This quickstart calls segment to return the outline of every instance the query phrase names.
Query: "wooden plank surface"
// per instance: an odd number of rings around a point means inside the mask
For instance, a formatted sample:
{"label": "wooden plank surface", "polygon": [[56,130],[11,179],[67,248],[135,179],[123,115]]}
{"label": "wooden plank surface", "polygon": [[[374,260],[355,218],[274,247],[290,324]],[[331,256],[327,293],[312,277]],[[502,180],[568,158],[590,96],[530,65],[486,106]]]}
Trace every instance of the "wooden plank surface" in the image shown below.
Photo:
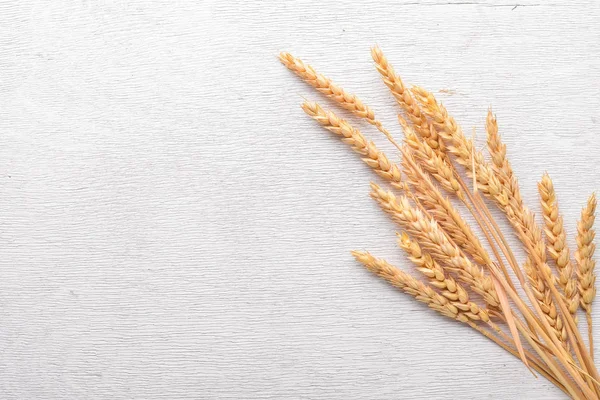
{"label": "wooden plank surface", "polygon": [[[514,358],[463,326],[442,318],[363,271],[348,255],[351,249],[366,249],[411,269],[395,245],[394,227],[368,197],[368,181],[375,178],[353,153],[305,117],[299,106],[303,98],[323,100],[276,61],[278,51],[291,51],[356,94],[375,109],[395,134],[399,135],[393,101],[371,64],[369,46],[379,44],[405,80],[434,90],[466,130],[475,126],[482,144],[486,109],[492,104],[526,199],[537,211],[536,182],[545,170],[553,176],[571,240],[577,216],[589,193],[600,188],[600,7],[597,1],[409,1],[199,1],[2,1],[0,10],[0,399],[559,399],[565,396],[542,378],[536,380]],[[363,125],[366,134],[392,153],[375,131]]]}

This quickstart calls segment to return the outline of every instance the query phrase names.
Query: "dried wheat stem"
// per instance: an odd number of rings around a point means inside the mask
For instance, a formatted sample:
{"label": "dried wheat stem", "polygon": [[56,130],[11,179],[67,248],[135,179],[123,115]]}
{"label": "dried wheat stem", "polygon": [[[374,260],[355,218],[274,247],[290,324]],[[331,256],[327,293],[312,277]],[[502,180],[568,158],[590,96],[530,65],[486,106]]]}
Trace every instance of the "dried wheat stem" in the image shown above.
{"label": "dried wheat stem", "polygon": [[[466,138],[459,126],[452,117],[448,115],[447,110],[439,103],[431,93],[422,88],[414,86],[411,90],[421,105],[423,112],[431,118],[439,133],[448,143],[448,153],[453,154],[458,162],[469,170],[476,170],[471,173],[476,176],[478,188],[504,206],[509,203],[509,192],[495,174],[491,166],[485,163],[483,155],[480,151],[476,151],[473,141]],[[519,267],[503,235],[483,202],[479,204],[477,193],[471,194],[461,177],[454,168],[454,175],[473,205],[474,209],[466,201],[462,201],[471,212],[483,230],[499,262],[501,261],[493,242],[486,232],[486,226],[504,254],[521,281],[523,282]]]}
{"label": "dried wheat stem", "polygon": [[351,146],[353,150],[362,156],[362,160],[374,170],[377,174],[390,182],[395,187],[401,189],[405,189],[405,185],[401,178],[400,170],[395,164],[391,162],[383,152],[379,151],[374,143],[366,140],[360,131],[352,126],[346,121],[338,117],[332,112],[323,110],[317,103],[309,102],[304,102],[302,106],[303,110],[310,116],[322,125],[323,127],[341,137],[344,142]]}
{"label": "dried wheat stem", "polygon": [[[450,161],[448,157],[439,157],[425,142],[418,140],[412,129],[406,123],[400,116],[399,121],[402,126],[407,136],[405,141],[409,145],[420,162],[442,185],[446,189],[451,192],[455,193],[475,218],[477,222],[480,226],[494,253],[505,276],[508,277],[508,273],[492,239],[486,229],[491,228],[490,232],[494,238],[498,239],[498,244],[515,270],[519,272],[517,263],[514,261],[514,257],[508,248],[503,244],[504,238],[501,231],[496,232],[493,227],[486,227],[487,222],[485,215],[480,214],[481,211],[474,198],[469,191],[466,185]],[[482,247],[480,242],[476,239],[470,241],[472,249],[464,249],[475,257],[478,262],[489,265],[489,256],[486,250]],[[475,162],[475,157],[472,156],[471,167]],[[467,200],[467,198],[472,202],[472,206]],[[507,279],[510,285],[513,286],[509,279]]]}
{"label": "dried wheat stem", "polygon": [[[475,169],[474,174],[478,183],[477,187],[489,196],[494,198],[505,207],[509,201],[509,192],[495,174],[491,167],[485,163],[483,155],[480,151],[476,151],[473,141],[466,138],[459,126],[452,117],[448,115],[447,110],[439,103],[431,93],[422,88],[416,86],[411,89],[416,98],[421,104],[423,112],[431,118],[439,133],[449,144],[447,151],[455,156],[458,162],[469,170]],[[499,247],[505,254],[513,269],[520,276],[520,271],[512,253],[502,233],[494,222],[484,203],[478,205],[476,199],[478,195],[469,193],[466,185],[451,163],[447,163],[452,168],[454,176],[473,205],[474,209],[463,199],[463,202],[471,212],[483,230],[490,243],[499,262],[501,261],[493,243],[486,232],[484,225],[490,225],[490,233],[498,242]],[[490,218],[489,224],[486,218]]]}
{"label": "dried wheat stem", "polygon": [[[474,304],[464,303],[450,300],[437,292],[433,287],[429,286],[409,275],[382,259],[374,257],[370,253],[362,251],[352,251],[353,256],[370,271],[416,299],[426,304],[431,308],[448,317],[467,324],[505,348],[500,341],[477,325],[473,321],[487,321],[495,331],[502,331],[490,321],[487,312]],[[549,369],[539,363],[538,359],[528,353],[528,358],[535,369],[546,376],[552,376],[553,381],[558,380],[576,398],[580,398],[575,390],[565,378],[562,372],[554,367],[552,360],[548,359],[544,352],[533,342],[532,344],[541,357],[549,363]],[[479,310],[477,314],[463,311],[464,308]],[[518,357],[518,352],[512,351],[511,353]]]}
{"label": "dried wheat stem", "polygon": [[[585,391],[591,389],[597,392],[592,398],[600,397],[600,392],[597,387],[593,384],[591,378],[596,381],[600,381],[600,377],[591,357],[583,345],[583,341],[575,324],[564,302],[560,301],[557,302],[567,322],[568,337],[579,362],[585,373],[583,376],[588,383],[588,388],[582,381],[579,372],[570,372],[571,376],[577,381],[581,389]],[[565,368],[575,366],[572,356],[563,347],[554,347],[553,354],[561,359]],[[536,251],[533,250],[533,245],[528,240],[524,239],[525,235],[522,229],[519,225],[513,225],[521,239],[528,249],[529,254],[536,258]],[[547,344],[552,344],[556,346],[561,343],[556,335],[550,335],[545,338]],[[555,298],[560,299],[560,294],[553,283],[547,286]],[[550,326],[547,318],[543,318],[541,321],[545,327],[547,333],[554,329]],[[544,314],[536,300],[532,304],[540,316]],[[544,269],[539,269],[548,283],[552,283]],[[531,289],[526,286],[524,288],[530,298],[535,298],[530,294]],[[538,334],[545,335],[545,332],[538,330]],[[538,259],[538,265],[545,264]],[[587,332],[591,335],[591,330]],[[569,363],[569,365],[564,364]]]}
{"label": "dried wheat stem", "polygon": [[[457,160],[468,169],[475,168],[479,187],[484,193],[493,198],[501,209],[506,212],[513,226],[519,226],[524,234],[521,240],[526,240],[533,244],[530,248],[534,250],[535,260],[542,260],[536,267],[532,265],[528,274],[529,279],[537,290],[536,299],[541,302],[540,307],[563,344],[567,342],[566,330],[556,310],[556,306],[548,286],[553,280],[551,271],[545,262],[545,247],[542,240],[541,230],[535,222],[533,214],[523,204],[518,185],[512,174],[512,170],[507,162],[500,157],[501,151],[496,153],[496,161],[499,165],[493,166],[485,162],[481,153],[475,151],[473,141],[466,138],[458,126],[442,106],[438,104],[433,95],[418,87],[415,92],[422,103],[443,132],[442,136],[453,144],[448,147],[450,152],[456,156]],[[498,148],[499,138],[494,128],[495,124],[490,121],[488,130],[492,137],[492,148]],[[497,170],[499,166],[507,178],[504,182],[499,179]],[[537,268],[542,274],[536,273]],[[551,282],[544,282],[547,278]]]}
{"label": "dried wheat stem", "polygon": [[[503,190],[509,205],[515,215],[515,221],[519,223],[530,240],[542,244],[535,249],[539,252],[539,259],[545,262],[545,249],[541,240],[541,230],[535,222],[533,214],[524,206],[521,195],[518,183],[511,166],[506,157],[506,147],[502,142],[498,130],[497,120],[489,109],[486,121],[487,141],[489,150],[492,157],[492,168],[496,173],[499,178],[500,183],[504,186]],[[544,271],[553,280],[560,280],[552,274],[550,269]],[[545,182],[551,184],[548,178]],[[566,255],[568,261],[568,251]],[[558,208],[555,213],[558,214]]]}
{"label": "dried wheat stem", "polygon": [[[365,162],[395,187],[405,190],[405,196],[396,197],[373,183],[371,195],[415,240],[404,234],[400,238],[400,245],[431,283],[425,284],[363,251],[353,254],[372,271],[445,315],[463,322],[499,343],[501,338],[513,346],[504,347],[564,389],[574,398],[583,399],[599,398],[600,392],[595,384],[600,378],[592,360],[591,303],[595,293],[593,228],[595,198],[591,197],[578,225],[576,264],[570,262],[564,229],[551,180],[546,175],[539,184],[546,234],[545,241],[532,213],[523,203],[518,182],[506,155],[506,147],[501,140],[496,119],[489,110],[486,121],[487,141],[491,162],[486,162],[481,151],[476,151],[473,139],[467,139],[458,125],[432,94],[418,87],[408,90],[378,48],[373,48],[372,55],[378,70],[411,124],[399,118],[406,134],[405,146],[399,146],[375,117],[374,113],[355,96],[346,92],[299,60],[284,52],[280,57],[283,63],[316,89],[382,131],[404,155],[402,165],[408,180],[402,182],[400,167],[394,164],[356,129],[343,120],[312,103],[305,103],[302,109],[327,129],[337,134],[359,154]],[[506,240],[478,191],[491,198],[507,216],[527,252],[525,265],[526,281]],[[498,263],[492,261],[484,248],[449,200],[442,194],[430,175],[445,189],[457,195],[473,215],[490,244]],[[585,348],[574,318],[579,304],[587,314],[590,340],[590,352]],[[496,248],[496,243],[514,270],[527,296],[525,301],[512,284]],[[450,154],[473,178],[475,187],[472,194],[451,161]],[[502,332],[489,318],[490,313],[501,316],[508,325],[512,339]],[[482,297],[489,309],[481,309],[469,298],[468,290]],[[519,331],[540,357],[530,355],[522,346]],[[555,277],[546,261],[547,253],[557,263],[557,273]],[[487,271],[483,271],[477,264],[486,265]],[[513,310],[514,305],[521,312],[517,315]]]}
{"label": "dried wheat stem", "polygon": [[563,323],[562,318],[558,313],[556,301],[561,301],[561,299],[555,299],[552,294],[552,289],[555,279],[546,261],[546,253],[541,231],[535,222],[534,215],[524,205],[520,210],[509,206],[504,209],[510,222],[517,230],[518,236],[525,245],[528,253],[524,268],[532,287],[535,297],[538,301],[541,309],[559,339],[565,346],[568,341],[567,330]]}
{"label": "dried wheat stem", "polygon": [[[530,352],[525,350],[528,360],[534,369],[559,388],[567,395],[571,394],[570,389],[574,394],[574,389],[571,387],[567,388],[562,382],[565,377],[555,377],[553,371],[541,360]],[[500,339],[484,329],[480,326],[470,321],[466,323],[479,332],[484,336],[491,340],[507,351],[518,359],[520,359],[519,353],[514,347],[514,340],[503,333],[499,333],[500,337],[511,344],[509,345],[503,343]]]}
{"label": "dried wheat stem", "polygon": [[577,287],[577,281],[574,274],[574,268],[571,262],[569,249],[566,240],[566,235],[563,223],[563,219],[559,212],[557,199],[552,181],[546,172],[538,184],[538,189],[540,196],[543,215],[545,223],[545,229],[548,253],[555,262],[558,269],[559,275],[558,281],[563,291],[569,311],[574,317],[576,322],[576,313],[579,306],[579,295]]}

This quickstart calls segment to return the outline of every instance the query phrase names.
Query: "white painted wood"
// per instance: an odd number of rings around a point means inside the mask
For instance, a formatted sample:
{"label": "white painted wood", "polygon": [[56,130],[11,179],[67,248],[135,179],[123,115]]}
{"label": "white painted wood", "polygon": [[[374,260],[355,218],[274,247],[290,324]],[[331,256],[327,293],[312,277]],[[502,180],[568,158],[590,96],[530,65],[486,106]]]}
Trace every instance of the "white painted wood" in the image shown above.
{"label": "white painted wood", "polygon": [[[394,228],[367,196],[371,174],[345,146],[310,122],[298,107],[303,97],[323,100],[276,61],[278,51],[289,50],[370,103],[397,135],[394,104],[371,64],[368,47],[378,43],[408,82],[451,91],[439,95],[462,124],[481,133],[487,106],[493,105],[527,201],[537,209],[535,183],[545,169],[553,176],[570,235],[588,193],[600,188],[600,23],[600,8],[597,1],[400,1],[270,2],[264,1],[107,1],[3,1],[0,6],[0,393],[2,399],[342,399],[354,398],[558,399],[564,396],[543,379],[535,380],[515,359],[465,327],[442,318],[366,273],[349,256],[350,249],[367,249],[410,268],[394,245]],[[365,125],[365,133],[389,150],[376,133]]]}

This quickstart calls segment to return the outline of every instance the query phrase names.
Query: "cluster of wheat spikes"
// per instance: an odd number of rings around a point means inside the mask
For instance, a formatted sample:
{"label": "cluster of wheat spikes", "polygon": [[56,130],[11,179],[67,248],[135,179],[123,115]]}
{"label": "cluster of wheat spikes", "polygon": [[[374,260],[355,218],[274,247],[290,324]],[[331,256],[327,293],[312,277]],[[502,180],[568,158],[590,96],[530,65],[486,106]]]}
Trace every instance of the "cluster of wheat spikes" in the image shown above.
{"label": "cluster of wheat spikes", "polygon": [[[372,272],[442,314],[468,325],[520,359],[534,375],[537,371],[574,399],[600,399],[600,376],[593,362],[591,307],[595,296],[594,223],[596,200],[593,194],[582,211],[576,238],[577,248],[574,254],[570,252],[552,181],[548,175],[544,175],[538,185],[543,219],[543,228],[522,200],[518,181],[506,156],[506,147],[501,141],[495,116],[489,110],[486,122],[489,161],[431,93],[420,87],[406,87],[379,48],[375,46],[371,53],[377,70],[400,107],[399,121],[404,133],[404,141],[400,145],[377,118],[371,108],[302,61],[288,53],[280,53],[281,62],[306,82],[339,105],[378,129],[402,154],[402,162],[395,164],[354,126],[314,102],[304,102],[302,109],[325,128],[339,136],[381,177],[389,183],[389,190],[371,182],[371,196],[404,230],[398,234],[398,243],[423,276],[422,281],[365,251],[353,251],[354,257]],[[503,211],[523,247],[526,257],[519,262],[487,205],[491,203]],[[447,195],[455,196],[462,209],[473,216],[481,233],[476,234]],[[580,307],[586,316],[589,347],[586,347],[578,326],[577,314]],[[473,181],[469,185],[465,181],[465,175]]]}

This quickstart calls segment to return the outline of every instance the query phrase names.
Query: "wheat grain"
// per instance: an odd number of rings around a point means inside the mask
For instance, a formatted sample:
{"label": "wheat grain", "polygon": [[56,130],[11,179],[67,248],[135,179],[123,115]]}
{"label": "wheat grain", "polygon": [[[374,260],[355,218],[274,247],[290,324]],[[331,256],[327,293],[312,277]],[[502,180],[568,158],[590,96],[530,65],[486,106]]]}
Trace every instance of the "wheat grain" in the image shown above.
{"label": "wheat grain", "polygon": [[558,313],[551,287],[558,278],[554,276],[546,261],[546,249],[542,235],[542,230],[535,221],[535,216],[523,203],[518,182],[506,158],[502,156],[503,152],[503,146],[497,131],[497,125],[490,111],[488,113],[487,125],[488,135],[488,143],[493,160],[493,167],[491,172],[489,164],[480,164],[478,170],[478,179],[487,176],[501,195],[495,197],[499,206],[507,215],[512,225],[516,228],[520,238],[526,245],[526,249],[529,255],[524,267],[541,309],[561,342],[566,345],[568,339],[566,330],[561,317]]}
{"label": "wheat grain", "polygon": [[488,111],[486,122],[487,142],[493,164],[500,170],[510,170],[511,175],[513,170],[507,167],[506,150],[506,145],[501,142],[498,130],[497,121],[490,108]]}
{"label": "wheat grain", "polygon": [[432,149],[427,142],[419,140],[413,129],[407,125],[403,119],[399,118],[405,134],[405,142],[411,149],[419,163],[439,182],[442,187],[451,193],[455,194],[458,198],[464,201],[465,197],[463,190],[459,182],[455,177],[454,170],[448,159],[440,157],[439,154]]}
{"label": "wheat grain", "polygon": [[472,140],[466,138],[460,127],[453,118],[448,113],[444,106],[436,100],[433,94],[418,86],[414,86],[411,91],[421,106],[420,110],[432,119],[433,125],[448,147],[448,151],[456,157],[457,162],[471,170],[471,165],[474,161],[475,165],[479,165],[484,163],[484,159],[483,155],[480,151],[476,151]]}
{"label": "wheat grain", "polygon": [[519,185],[509,161],[506,156],[506,146],[501,140],[498,129],[497,119],[489,108],[486,120],[487,143],[492,161],[492,167],[499,179],[505,186],[512,197],[517,207],[521,207],[522,201]]}
{"label": "wheat grain", "polygon": [[542,211],[545,223],[545,229],[548,253],[555,262],[558,269],[559,275],[558,281],[562,289],[570,312],[576,319],[576,313],[579,306],[579,295],[577,287],[577,281],[574,275],[574,269],[570,257],[570,252],[566,240],[566,234],[563,223],[563,217],[559,214],[559,210],[553,183],[549,175],[546,172],[538,184],[538,189],[540,196]]}
{"label": "wheat grain", "polygon": [[567,334],[566,329],[559,315],[553,300],[552,295],[543,277],[541,276],[531,260],[531,258],[527,257],[523,267],[526,273],[537,301],[549,324],[553,329],[557,338],[566,346],[567,340]]}
{"label": "wheat grain", "polygon": [[362,102],[357,96],[346,91],[335,83],[330,79],[314,70],[314,68],[289,53],[283,52],[279,56],[280,61],[290,70],[297,74],[301,78],[321,93],[337,102],[342,107],[359,117],[364,119],[383,133],[389,140],[394,141],[388,130],[384,128],[382,123],[376,118],[373,110]]}
{"label": "wheat grain", "polygon": [[563,323],[562,318],[557,312],[557,308],[550,285],[554,285],[555,279],[546,261],[546,251],[541,230],[535,222],[534,214],[522,204],[522,209],[517,209],[510,206],[506,207],[505,210],[511,223],[517,230],[519,238],[525,243],[528,254],[524,267],[536,298],[550,325],[554,330],[558,339],[566,346],[568,338],[566,328]]}
{"label": "wheat grain", "polygon": [[[561,341],[566,342],[566,331],[556,309],[549,285],[553,280],[551,270],[545,262],[545,248],[542,238],[541,230],[535,222],[534,215],[523,203],[518,184],[510,166],[504,155],[503,146],[498,135],[496,122],[490,111],[487,122],[488,138],[493,161],[493,165],[486,163],[481,152],[476,151],[472,140],[466,138],[464,134],[453,118],[449,116],[445,108],[437,102],[431,93],[421,88],[415,87],[413,92],[428,114],[434,121],[442,136],[452,144],[448,146],[448,151],[456,156],[457,161],[468,169],[475,170],[479,188],[486,194],[493,198],[497,204],[507,215],[512,224],[523,232],[521,239],[532,245],[526,248],[534,250],[531,256],[536,262],[530,269],[528,277],[537,290],[536,296],[542,310],[556,331],[558,337]],[[528,264],[533,264],[529,259]]]}
{"label": "wheat grain", "polygon": [[404,150],[402,163],[404,172],[408,182],[411,186],[417,197],[452,240],[474,258],[477,263],[484,265],[491,265],[491,259],[479,240],[457,210],[452,204],[449,199],[443,196],[439,190],[417,164],[411,152]]}
{"label": "wheat grain", "polygon": [[[542,238],[541,230],[535,222],[533,213],[523,204],[518,184],[508,163],[496,157],[502,167],[505,175],[499,174],[497,165],[485,162],[482,153],[475,150],[474,142],[466,137],[458,125],[431,93],[419,87],[414,87],[413,92],[428,116],[432,118],[442,137],[449,142],[448,151],[454,155],[459,163],[476,175],[478,186],[483,192],[495,200],[497,204],[507,215],[512,225],[521,232],[520,239],[530,244],[527,249],[532,252],[531,256],[536,262],[528,261],[532,266],[528,274],[529,281],[536,287],[534,293],[542,311],[554,330],[558,339],[565,345],[567,340],[567,333],[552,296],[550,285],[553,281],[552,273],[545,261],[545,248]],[[490,127],[492,135],[492,147],[500,142],[497,132],[493,132],[495,125],[495,118]],[[501,180],[500,176],[506,177]]]}
{"label": "wheat grain", "polygon": [[581,299],[581,306],[587,313],[591,312],[591,305],[596,293],[595,282],[595,262],[593,258],[595,247],[594,241],[595,233],[593,226],[595,220],[596,200],[595,193],[588,200],[586,205],[581,212],[581,218],[578,223],[577,248],[575,255],[578,265],[577,276],[578,274],[578,288]]}
{"label": "wheat grain", "polygon": [[379,151],[374,143],[366,140],[360,131],[352,126],[346,121],[338,117],[332,112],[326,111],[316,103],[310,102],[304,102],[302,106],[303,110],[325,128],[341,137],[344,142],[351,146],[353,150],[362,156],[362,160],[374,170],[378,175],[391,182],[393,186],[401,189],[405,189],[405,184],[402,182],[399,168],[395,164],[391,162],[383,152]]}
{"label": "wheat grain", "polygon": [[430,254],[422,250],[417,241],[412,241],[404,231],[398,238],[399,246],[407,253],[410,259],[416,265],[418,270],[426,276],[429,280],[431,285],[440,290],[442,295],[452,302],[456,307],[467,315],[471,320],[482,320],[485,322],[489,321],[489,316],[486,311],[470,300],[467,290],[463,288],[462,284],[456,282],[450,275],[446,274],[443,268],[434,260]]}
{"label": "wheat grain", "polygon": [[370,253],[362,251],[353,251],[352,253],[355,258],[364,265],[367,269],[418,300],[425,303],[431,308],[450,318],[463,322],[471,320],[477,321],[481,320],[485,322],[489,320],[489,316],[486,311],[480,308],[474,303],[468,301],[464,303],[460,301],[453,301],[436,292],[434,288],[420,281],[409,275],[382,259],[374,257]]}
{"label": "wheat grain", "polygon": [[462,280],[466,283],[487,302],[491,307],[499,307],[499,300],[492,281],[483,271],[472,264],[469,259],[463,256],[458,247],[449,240],[444,232],[435,221],[425,218],[420,211],[411,206],[406,196],[396,197],[392,192],[384,190],[375,183],[371,183],[371,195],[390,216],[412,234],[416,235],[431,253],[435,257],[443,262],[450,268],[457,273]]}
{"label": "wheat grain", "polygon": [[595,268],[595,262],[593,258],[595,250],[595,245],[594,241],[595,233],[593,226],[595,219],[595,213],[597,204],[595,194],[592,194],[588,200],[586,205],[581,212],[581,217],[577,227],[578,231],[577,238],[577,249],[575,256],[578,266],[577,272],[578,280],[578,289],[580,296],[580,302],[582,309],[586,312],[586,316],[588,329],[588,336],[590,351],[593,359],[594,350],[594,343],[592,329],[592,320],[591,313],[593,300],[596,294],[595,279],[596,281]]}
{"label": "wheat grain", "polygon": [[444,143],[433,126],[428,122],[426,116],[422,113],[420,108],[412,96],[409,90],[407,90],[401,78],[395,72],[392,66],[388,63],[387,59],[379,47],[372,47],[371,54],[379,73],[380,73],[385,84],[390,90],[399,105],[405,112],[410,120],[414,125],[416,130],[436,152],[443,156],[444,152]]}

